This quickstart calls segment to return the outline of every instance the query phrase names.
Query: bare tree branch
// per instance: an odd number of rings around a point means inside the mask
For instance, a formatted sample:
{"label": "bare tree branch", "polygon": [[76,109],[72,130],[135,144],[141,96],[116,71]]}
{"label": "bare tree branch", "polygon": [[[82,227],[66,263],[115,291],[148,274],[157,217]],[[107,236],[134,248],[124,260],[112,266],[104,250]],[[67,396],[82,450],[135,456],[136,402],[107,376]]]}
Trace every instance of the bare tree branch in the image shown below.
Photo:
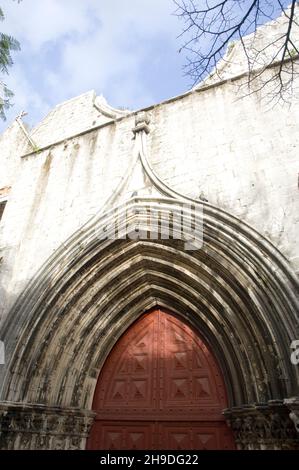
{"label": "bare tree branch", "polygon": [[[281,94],[292,86],[293,79],[296,72],[295,67],[298,63],[299,49],[298,44],[292,35],[294,26],[298,27],[296,12],[297,1],[293,0],[287,10],[282,0],[221,0],[173,0],[177,7],[176,14],[184,23],[183,29],[179,38],[184,40],[180,50],[186,52],[185,74],[191,78],[193,87],[212,73],[219,76],[219,63],[221,59],[228,61],[228,56],[224,54],[229,50],[233,41],[238,40],[244,56],[244,60],[247,67],[249,88],[256,81],[261,80],[267,68],[271,67],[275,64],[277,68],[271,79],[276,82],[275,87],[279,86],[277,92]],[[270,20],[278,18],[284,29],[277,35],[270,38],[266,44],[261,41],[256,41],[259,26]],[[266,85],[260,83],[261,89]],[[271,80],[267,74],[267,81]],[[249,37],[243,37],[249,34]]]}

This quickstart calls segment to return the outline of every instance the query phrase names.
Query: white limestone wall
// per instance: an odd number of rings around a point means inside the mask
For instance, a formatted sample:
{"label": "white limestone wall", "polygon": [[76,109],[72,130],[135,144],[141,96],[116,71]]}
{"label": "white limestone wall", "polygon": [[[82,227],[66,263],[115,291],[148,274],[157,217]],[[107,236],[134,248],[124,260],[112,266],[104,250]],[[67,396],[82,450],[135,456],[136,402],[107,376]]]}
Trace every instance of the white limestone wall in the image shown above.
{"label": "white limestone wall", "polygon": [[152,130],[150,138],[150,150],[151,160],[158,174],[175,189],[193,197],[200,197],[245,221],[267,238],[288,258],[295,270],[299,273],[299,249],[298,244],[299,222],[299,156],[298,152],[299,136],[299,99],[294,101],[290,107],[278,105],[272,108],[266,103],[262,106],[257,93],[238,100],[238,84],[227,83],[207,90],[195,92],[177,101],[157,107],[152,113]]}
{"label": "white limestone wall", "polygon": [[119,184],[133,155],[132,150],[134,145],[131,130],[134,124],[134,116],[119,123],[117,127],[113,124],[97,131],[77,138],[71,139],[49,149],[24,157],[18,156],[18,178],[14,182],[1,226],[2,261],[0,265],[0,305],[2,317],[27,283],[50,255],[75,231],[88,221],[90,217],[99,211],[113,188]]}
{"label": "white limestone wall", "polygon": [[12,185],[17,177],[20,161],[20,156],[26,146],[25,139],[24,135],[16,121],[2,134],[0,134],[0,190],[5,187],[8,187]]}
{"label": "white limestone wall", "polygon": [[[148,157],[156,173],[171,187],[187,195],[202,198],[245,221],[267,238],[285,255],[294,269],[299,273],[299,250],[297,240],[299,229],[298,149],[299,101],[294,101],[290,109],[278,107],[270,109],[262,105],[257,94],[236,101],[236,87],[229,82],[206,90],[196,91],[149,109],[151,131],[148,137]],[[0,266],[0,304],[2,319],[7,313],[11,305],[32,277],[54,251],[71,235],[101,209],[104,203],[125,176],[134,157],[134,143],[132,131],[135,120],[133,113],[115,122],[107,121],[100,127],[77,137],[70,137],[81,131],[77,120],[74,124],[64,111],[54,113],[32,133],[41,151],[22,157],[28,149],[16,129],[2,135],[0,155],[1,185],[13,185],[1,227],[2,260]],[[91,128],[104,121],[94,122],[94,110],[92,102],[90,112],[84,107],[84,116],[92,116]],[[59,129],[59,144],[55,145],[55,128]],[[78,101],[71,101],[78,112],[81,96]],[[86,130],[86,118],[82,124],[82,132]],[[68,113],[72,112],[68,101]]]}

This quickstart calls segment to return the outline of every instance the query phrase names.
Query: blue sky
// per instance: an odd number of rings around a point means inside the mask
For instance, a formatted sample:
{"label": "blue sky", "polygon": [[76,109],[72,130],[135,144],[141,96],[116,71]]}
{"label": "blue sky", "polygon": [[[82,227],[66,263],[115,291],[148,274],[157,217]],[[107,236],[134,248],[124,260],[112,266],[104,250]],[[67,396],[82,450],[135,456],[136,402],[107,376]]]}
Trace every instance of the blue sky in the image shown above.
{"label": "blue sky", "polygon": [[7,123],[0,123],[0,130],[4,129],[22,109],[28,112],[26,119],[31,125],[35,124],[56,104],[92,89],[99,94],[103,94],[111,105],[135,109],[143,107],[186,91],[190,84],[190,79],[183,76],[182,67],[185,57],[177,52],[181,43],[177,38],[181,30],[182,24],[173,14],[176,5],[170,0],[24,0],[20,3],[10,0],[1,0],[1,6],[5,15],[5,21],[0,25],[1,31],[12,35],[20,41],[22,51],[14,54],[14,64],[4,82],[16,93],[13,99],[14,106],[7,114]]}
{"label": "blue sky", "polygon": [[183,25],[174,14],[176,8],[172,0],[24,0],[19,3],[12,0],[0,0],[6,19],[0,26],[1,31],[12,35],[21,42],[21,52],[14,53],[14,64],[5,80],[8,87],[14,91],[14,106],[7,114],[7,123],[0,122],[0,131],[6,128],[20,111],[24,110],[29,113],[25,120],[31,125],[36,124],[56,104],[92,89],[105,97],[112,106],[138,109],[182,93],[191,87],[191,79],[184,76],[182,68],[185,61],[184,52],[178,53],[181,43],[178,37],[182,29]]}

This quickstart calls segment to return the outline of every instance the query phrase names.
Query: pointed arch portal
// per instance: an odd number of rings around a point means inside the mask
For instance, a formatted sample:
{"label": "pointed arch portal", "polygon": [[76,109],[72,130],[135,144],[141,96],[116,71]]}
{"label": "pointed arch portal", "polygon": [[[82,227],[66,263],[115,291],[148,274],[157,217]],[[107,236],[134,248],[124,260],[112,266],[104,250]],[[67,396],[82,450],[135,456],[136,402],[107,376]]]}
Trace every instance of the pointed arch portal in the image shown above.
{"label": "pointed arch portal", "polygon": [[[198,331],[202,340],[188,332],[191,343],[212,352],[207,363],[219,365],[227,393],[227,401],[214,403],[220,430],[222,417],[220,412],[228,406],[231,414],[226,416],[235,426],[236,444],[245,448],[282,447],[292,434],[290,419],[282,401],[296,395],[298,388],[298,369],[291,364],[289,344],[296,336],[298,304],[298,280],[285,259],[278,250],[253,229],[234,217],[205,203],[203,214],[203,245],[201,249],[186,252],[184,240],[164,237],[163,228],[171,219],[173,232],[180,229],[170,215],[181,210],[181,203],[172,199],[135,197],[117,209],[123,225],[118,224],[119,238],[108,237],[107,227],[114,227],[115,211],[111,210],[95,218],[71,237],[43,266],[14,305],[2,330],[7,362],[0,378],[3,414],[12,408],[19,421],[7,428],[8,441],[16,448],[85,448],[93,415],[92,406],[98,379],[102,375],[122,340],[151,315],[140,317],[142,313],[157,308],[175,313],[170,320],[182,331]],[[160,231],[155,238],[142,239],[125,237],[129,227],[133,232],[136,225],[145,233],[150,233],[147,214],[149,210],[158,212]],[[42,418],[50,440],[45,445],[43,433],[35,427]],[[217,447],[231,445],[222,432]],[[192,421],[186,409],[179,428]],[[281,417],[281,434],[275,434],[278,412]],[[180,445],[171,436],[166,444],[172,447]],[[24,404],[30,408],[32,429],[28,430],[28,410]],[[264,436],[256,435],[262,420]],[[193,435],[190,445],[200,447]],[[200,393],[195,386],[187,393]],[[209,439],[202,446],[216,445]],[[24,423],[20,429],[20,416],[24,416]],[[144,385],[140,384],[139,392],[142,396]],[[16,430],[21,429],[22,443]],[[129,214],[129,219],[122,216],[122,211]],[[183,394],[183,383],[177,383]],[[162,431],[170,433],[170,425]],[[167,344],[171,351],[172,343],[170,339]],[[203,423],[199,413],[197,423]],[[61,430],[57,433],[57,419]],[[153,415],[151,422],[158,422]],[[98,237],[105,232],[106,238]],[[152,446],[151,442],[140,445]]]}
{"label": "pointed arch portal", "polygon": [[121,337],[109,355],[100,374],[94,396],[93,407],[97,414],[87,445],[87,449],[234,449],[231,431],[228,427],[221,411],[228,406],[224,382],[220,370],[212,353],[195,331],[182,321],[165,310],[156,308],[138,319]]}

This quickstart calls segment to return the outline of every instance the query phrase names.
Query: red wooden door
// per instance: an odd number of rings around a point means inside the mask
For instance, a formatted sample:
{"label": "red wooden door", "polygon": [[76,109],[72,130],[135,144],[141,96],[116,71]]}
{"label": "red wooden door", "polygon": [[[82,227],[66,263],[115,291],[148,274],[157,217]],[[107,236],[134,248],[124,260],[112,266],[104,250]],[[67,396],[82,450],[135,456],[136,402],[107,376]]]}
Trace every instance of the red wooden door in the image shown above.
{"label": "red wooden door", "polygon": [[227,405],[225,386],[218,366],[211,352],[191,328],[171,314],[157,309],[144,315],[127,330],[112,350],[100,374],[94,397],[93,409],[98,413],[86,448],[93,449],[230,449],[234,448],[231,432],[227,426],[221,412]]}

